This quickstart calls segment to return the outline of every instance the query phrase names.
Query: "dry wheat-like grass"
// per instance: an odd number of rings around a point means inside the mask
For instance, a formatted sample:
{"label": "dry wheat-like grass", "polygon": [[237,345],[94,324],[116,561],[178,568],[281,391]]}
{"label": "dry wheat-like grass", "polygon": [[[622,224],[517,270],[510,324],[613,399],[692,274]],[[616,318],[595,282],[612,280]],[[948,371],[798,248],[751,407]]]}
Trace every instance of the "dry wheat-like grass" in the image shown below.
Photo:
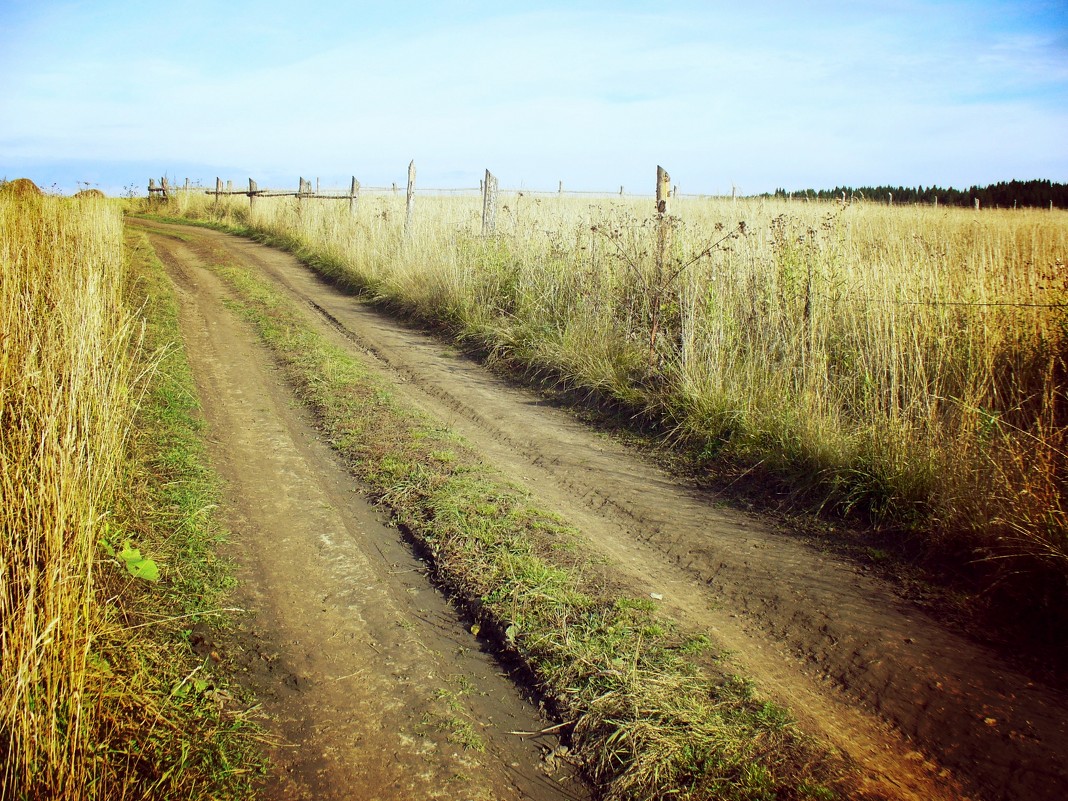
{"label": "dry wheat-like grass", "polygon": [[89,657],[99,624],[94,601],[94,556],[105,527],[122,460],[130,413],[132,318],[124,307],[121,217],[107,205],[73,205],[56,198],[0,198],[0,543],[0,797],[80,797],[88,784],[95,700],[85,697],[88,678],[96,670]]}

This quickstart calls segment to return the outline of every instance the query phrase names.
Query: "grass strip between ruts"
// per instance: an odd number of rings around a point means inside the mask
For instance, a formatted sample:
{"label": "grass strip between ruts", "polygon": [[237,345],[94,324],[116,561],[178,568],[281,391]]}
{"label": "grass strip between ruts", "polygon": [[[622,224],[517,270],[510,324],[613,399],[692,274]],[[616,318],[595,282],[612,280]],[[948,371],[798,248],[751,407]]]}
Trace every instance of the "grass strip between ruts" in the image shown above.
{"label": "grass strip between ruts", "polygon": [[650,601],[627,598],[609,590],[577,553],[578,533],[557,517],[537,507],[529,495],[485,466],[453,433],[398,402],[385,384],[354,357],[317,334],[294,304],[247,271],[232,267],[216,268],[240,299],[238,305],[286,368],[302,399],[315,411],[328,438],[368,489],[432,555],[438,577],[471,609],[483,628],[526,663],[562,719],[571,723],[572,749],[590,778],[609,799],[717,799],[836,798],[830,787],[850,784],[842,767],[801,734],[786,711],[757,697],[749,681],[696,664],[686,654],[707,645],[707,640],[681,638]]}

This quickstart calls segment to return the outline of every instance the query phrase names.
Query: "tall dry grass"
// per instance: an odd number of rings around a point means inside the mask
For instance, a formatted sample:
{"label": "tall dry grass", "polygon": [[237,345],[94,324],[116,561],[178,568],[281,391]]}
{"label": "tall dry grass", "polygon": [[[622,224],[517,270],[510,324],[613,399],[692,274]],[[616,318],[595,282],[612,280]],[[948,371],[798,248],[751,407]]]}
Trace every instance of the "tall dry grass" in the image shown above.
{"label": "tall dry grass", "polygon": [[323,270],[423,319],[434,320],[520,364],[550,371],[659,418],[708,457],[760,468],[818,504],[909,529],[931,550],[965,562],[991,586],[1064,596],[1068,565],[1066,360],[1068,356],[1068,215],[1058,211],[975,210],[762,200],[675,200],[667,258],[658,264],[651,200],[503,195],[496,237],[480,237],[480,201],[474,197],[417,197],[412,235],[405,239],[402,194],[364,196],[354,218],[345,203],[259,199],[251,221],[246,200],[214,204],[214,199],[183,194],[176,202],[180,214],[253,226],[311,257]]}
{"label": "tall dry grass", "polygon": [[73,202],[51,197],[15,199],[0,196],[0,515],[0,796],[6,798],[79,798],[92,794],[96,689],[89,686],[102,671],[91,659],[93,641],[100,624],[94,591],[94,560],[105,529],[122,464],[130,414],[132,316],[124,306],[121,216],[111,205],[97,202]]}

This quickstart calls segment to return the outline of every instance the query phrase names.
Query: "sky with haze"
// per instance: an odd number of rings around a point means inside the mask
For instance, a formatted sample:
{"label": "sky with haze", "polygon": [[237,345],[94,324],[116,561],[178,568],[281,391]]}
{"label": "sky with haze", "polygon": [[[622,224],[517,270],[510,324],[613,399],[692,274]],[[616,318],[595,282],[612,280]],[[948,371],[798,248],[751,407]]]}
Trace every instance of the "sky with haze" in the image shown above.
{"label": "sky with haze", "polygon": [[369,187],[404,181],[409,159],[416,159],[420,187],[475,187],[487,167],[509,188],[610,190],[652,193],[657,163],[665,166],[682,192],[753,194],[773,190],[885,184],[957,186],[1039,177],[1068,183],[1068,0],[710,2],[535,2],[293,2],[203,2],[0,0],[0,178],[28,177],[68,193],[87,183],[114,194],[163,174],[214,184],[214,177],[294,189],[299,175],[341,188],[353,174]]}

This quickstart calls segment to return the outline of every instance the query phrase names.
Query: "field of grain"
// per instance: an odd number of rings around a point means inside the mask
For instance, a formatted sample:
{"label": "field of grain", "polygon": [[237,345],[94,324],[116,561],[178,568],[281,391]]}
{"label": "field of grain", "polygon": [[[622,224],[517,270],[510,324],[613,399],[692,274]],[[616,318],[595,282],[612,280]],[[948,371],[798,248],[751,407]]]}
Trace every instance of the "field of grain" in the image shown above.
{"label": "field of grain", "polygon": [[222,575],[215,558],[196,542],[215,538],[208,514],[211,487],[197,463],[191,393],[182,381],[174,320],[168,333],[163,322],[167,280],[155,275],[124,245],[122,208],[117,202],[0,192],[0,772],[0,799],[190,798],[244,797],[256,758],[245,755],[246,729],[233,702],[224,702],[222,681],[207,681],[182,633],[182,623],[218,600],[208,574]]}

